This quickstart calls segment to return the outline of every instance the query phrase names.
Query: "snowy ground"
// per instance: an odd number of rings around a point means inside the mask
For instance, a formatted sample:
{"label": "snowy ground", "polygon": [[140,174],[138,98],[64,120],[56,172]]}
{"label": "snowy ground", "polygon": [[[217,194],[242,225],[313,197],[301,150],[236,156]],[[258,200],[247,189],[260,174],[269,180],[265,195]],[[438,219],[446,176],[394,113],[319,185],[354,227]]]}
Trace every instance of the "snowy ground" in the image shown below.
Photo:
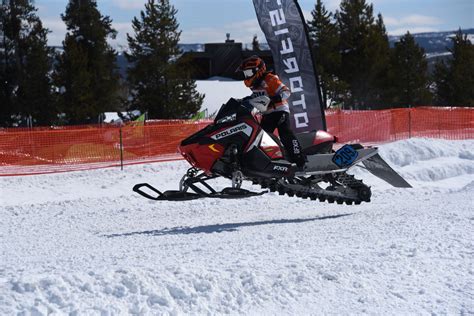
{"label": "snowy ground", "polygon": [[360,169],[355,173],[373,186],[373,201],[359,206],[333,205],[270,194],[245,200],[203,200],[178,203],[148,201],[131,192],[132,185],[139,182],[149,182],[161,188],[176,188],[178,180],[188,167],[184,161],[125,167],[124,171],[110,169],[39,176],[0,178],[0,314],[45,315],[50,313],[79,315],[158,314],[358,314],[439,314],[466,315],[474,313],[474,141],[448,141],[413,139],[381,146],[382,156],[415,187],[409,190],[394,189]]}
{"label": "snowy ground", "polygon": [[206,95],[204,99],[200,111],[207,110],[208,117],[218,112],[221,106],[227,102],[230,97],[237,98],[243,98],[251,94],[251,90],[245,86],[244,82],[221,77],[213,77],[207,80],[200,80],[196,81],[198,92]]}

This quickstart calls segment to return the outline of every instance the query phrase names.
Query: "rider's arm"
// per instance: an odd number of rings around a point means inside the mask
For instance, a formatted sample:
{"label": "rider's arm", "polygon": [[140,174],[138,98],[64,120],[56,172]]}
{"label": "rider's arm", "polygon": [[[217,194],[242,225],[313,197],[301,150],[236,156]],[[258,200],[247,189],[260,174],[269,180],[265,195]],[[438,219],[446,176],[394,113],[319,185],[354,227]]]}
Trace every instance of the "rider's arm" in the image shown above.
{"label": "rider's arm", "polygon": [[274,104],[278,104],[281,103],[289,98],[291,94],[290,90],[286,87],[276,75],[270,75],[272,76],[268,76],[267,83],[268,87],[267,92],[271,99]]}

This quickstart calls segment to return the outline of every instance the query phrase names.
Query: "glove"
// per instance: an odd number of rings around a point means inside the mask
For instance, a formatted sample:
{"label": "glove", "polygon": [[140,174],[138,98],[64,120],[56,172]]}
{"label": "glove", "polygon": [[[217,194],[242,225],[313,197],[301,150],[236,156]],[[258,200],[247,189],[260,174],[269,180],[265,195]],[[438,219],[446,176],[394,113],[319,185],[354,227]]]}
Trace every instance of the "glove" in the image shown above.
{"label": "glove", "polygon": [[250,99],[249,102],[250,104],[261,112],[263,113],[263,112],[267,111],[270,100],[267,96],[263,95]]}
{"label": "glove", "polygon": [[275,104],[282,102],[282,98],[280,94],[277,94],[277,95],[270,97],[271,102]]}

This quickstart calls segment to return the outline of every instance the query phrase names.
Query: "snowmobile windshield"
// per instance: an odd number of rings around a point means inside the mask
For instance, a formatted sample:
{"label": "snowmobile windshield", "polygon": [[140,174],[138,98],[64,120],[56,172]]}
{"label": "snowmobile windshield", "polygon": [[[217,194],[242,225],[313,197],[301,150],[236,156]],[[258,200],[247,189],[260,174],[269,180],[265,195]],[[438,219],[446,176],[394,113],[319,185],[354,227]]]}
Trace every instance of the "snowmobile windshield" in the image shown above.
{"label": "snowmobile windshield", "polygon": [[236,120],[238,118],[245,116],[251,116],[251,112],[252,108],[244,106],[241,102],[231,97],[228,102],[221,107],[218,113],[215,118],[214,122],[215,124],[229,122]]}

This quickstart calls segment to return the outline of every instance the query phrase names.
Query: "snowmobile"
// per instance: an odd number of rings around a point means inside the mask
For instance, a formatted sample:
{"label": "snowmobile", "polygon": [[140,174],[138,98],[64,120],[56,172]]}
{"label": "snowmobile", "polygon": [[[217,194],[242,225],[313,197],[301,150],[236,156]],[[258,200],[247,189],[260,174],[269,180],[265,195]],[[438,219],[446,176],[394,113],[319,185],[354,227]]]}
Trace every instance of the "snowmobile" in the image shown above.
{"label": "snowmobile", "polygon": [[[316,131],[296,134],[308,162],[302,169],[288,160],[283,146],[276,135],[265,132],[260,126],[253,110],[267,106],[270,100],[265,95],[240,99],[232,98],[220,108],[213,123],[182,141],[178,150],[191,166],[179,183],[179,190],[161,191],[147,183],[141,183],[134,186],[133,191],[148,199],[159,201],[179,201],[196,199],[205,197],[212,198],[244,198],[261,195],[270,191],[285,195],[340,204],[358,204],[371,201],[371,188],[346,171],[358,164],[394,187],[412,187],[382,159],[376,147],[364,147],[359,144],[346,144],[337,150],[333,148],[338,139],[325,131]],[[231,186],[217,192],[208,181],[223,176],[231,181]],[[263,191],[254,192],[241,188],[242,183],[247,180],[262,187]]]}

